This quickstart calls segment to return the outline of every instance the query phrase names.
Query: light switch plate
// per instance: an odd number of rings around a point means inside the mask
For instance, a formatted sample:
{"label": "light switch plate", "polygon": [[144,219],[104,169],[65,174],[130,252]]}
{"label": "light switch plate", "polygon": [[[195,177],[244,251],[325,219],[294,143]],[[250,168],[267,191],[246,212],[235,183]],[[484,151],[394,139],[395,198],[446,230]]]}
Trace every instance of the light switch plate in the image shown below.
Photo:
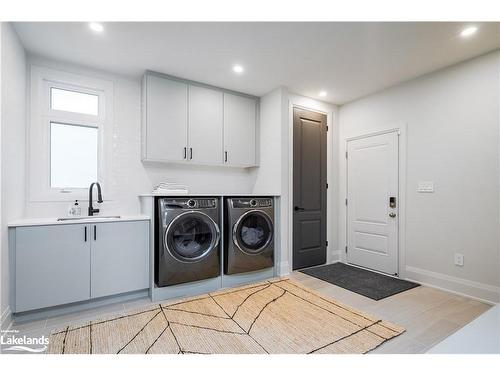
{"label": "light switch plate", "polygon": [[433,193],[434,191],[434,182],[432,181],[419,181],[418,184],[418,192],[423,193]]}

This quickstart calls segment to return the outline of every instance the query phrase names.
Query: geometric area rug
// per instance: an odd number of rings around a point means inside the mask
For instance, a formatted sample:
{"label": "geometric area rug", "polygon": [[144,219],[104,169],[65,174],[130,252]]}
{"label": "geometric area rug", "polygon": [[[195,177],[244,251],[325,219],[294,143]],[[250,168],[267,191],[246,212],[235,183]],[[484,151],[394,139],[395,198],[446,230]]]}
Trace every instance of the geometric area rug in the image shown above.
{"label": "geometric area rug", "polygon": [[294,281],[284,278],[224,290],[176,301],[152,305],[148,308],[104,319],[94,320],[82,325],[66,327],[51,334],[47,353],[60,354],[189,354],[268,353],[272,354],[285,353],[293,354],[322,353],[366,353],[404,332],[404,328],[368,315],[317,293]]}

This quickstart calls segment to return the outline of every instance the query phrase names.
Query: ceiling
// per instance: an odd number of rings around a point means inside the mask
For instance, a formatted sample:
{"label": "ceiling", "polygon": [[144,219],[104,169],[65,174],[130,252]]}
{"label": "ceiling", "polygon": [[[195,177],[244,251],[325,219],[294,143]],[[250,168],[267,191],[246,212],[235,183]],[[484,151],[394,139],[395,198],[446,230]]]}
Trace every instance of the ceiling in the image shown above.
{"label": "ceiling", "polygon": [[[282,85],[294,93],[316,98],[321,90],[328,92],[323,100],[337,104],[342,104],[399,83],[490,51],[500,47],[500,23],[475,23],[479,28],[476,34],[466,38],[460,37],[460,31],[471,23],[434,23],[430,22],[386,23],[201,23],[140,22],[104,23],[104,31],[100,33],[93,32],[86,23],[21,22],[13,24],[26,49],[34,54],[96,68],[123,75],[140,76],[147,69],[260,96]],[[246,69],[242,75],[235,74],[232,70],[233,64],[240,64]]]}

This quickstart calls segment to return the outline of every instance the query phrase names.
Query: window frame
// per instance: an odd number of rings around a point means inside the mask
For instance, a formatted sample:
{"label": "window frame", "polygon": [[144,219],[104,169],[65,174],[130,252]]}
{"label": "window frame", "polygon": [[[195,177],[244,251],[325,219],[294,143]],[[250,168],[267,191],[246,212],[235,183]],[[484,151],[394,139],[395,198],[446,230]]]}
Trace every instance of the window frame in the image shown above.
{"label": "window frame", "polygon": [[[107,173],[111,159],[108,151],[109,147],[105,147],[112,139],[113,93],[113,82],[78,74],[32,65],[30,79],[31,86],[30,95],[30,104],[29,150],[29,201],[59,201],[88,200],[88,188],[51,188],[51,123],[61,123],[69,125],[92,127],[98,129],[97,179],[103,186],[104,196],[109,198],[107,191],[108,182]],[[98,116],[94,115],[51,109],[51,88],[80,92],[98,96]]]}

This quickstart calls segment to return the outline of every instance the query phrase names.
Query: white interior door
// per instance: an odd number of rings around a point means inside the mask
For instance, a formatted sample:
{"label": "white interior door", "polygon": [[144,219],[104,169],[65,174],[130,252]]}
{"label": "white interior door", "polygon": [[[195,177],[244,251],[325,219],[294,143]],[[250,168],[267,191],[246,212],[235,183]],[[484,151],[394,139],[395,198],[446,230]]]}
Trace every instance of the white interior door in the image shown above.
{"label": "white interior door", "polygon": [[347,148],[347,247],[347,262],[393,275],[398,274],[398,209],[399,205],[398,182],[398,132],[390,132],[385,134],[369,136],[365,138],[348,141]]}

